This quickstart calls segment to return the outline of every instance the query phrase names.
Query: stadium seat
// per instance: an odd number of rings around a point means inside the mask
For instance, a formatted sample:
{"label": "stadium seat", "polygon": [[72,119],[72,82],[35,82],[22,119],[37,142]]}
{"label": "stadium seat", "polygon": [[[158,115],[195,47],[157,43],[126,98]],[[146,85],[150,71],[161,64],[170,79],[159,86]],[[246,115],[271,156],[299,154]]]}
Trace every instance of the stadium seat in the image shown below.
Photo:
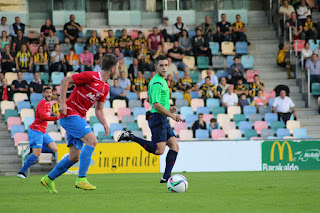
{"label": "stadium seat", "polygon": [[271,122],[276,121],[278,121],[278,117],[276,113],[266,113],[264,117],[264,119],[268,124],[270,127],[271,123]]}
{"label": "stadium seat", "polygon": [[188,126],[186,122],[176,122],[174,126],[174,129],[177,135],[179,135],[180,131],[180,130],[184,129],[188,129]]}
{"label": "stadium seat", "polygon": [[186,119],[186,116],[194,113],[193,110],[193,108],[188,106],[184,106],[180,108],[182,109],[181,110],[180,113],[182,117],[182,119]]}
{"label": "stadium seat", "polygon": [[22,109],[30,109],[31,107],[31,105],[29,101],[21,101],[17,103],[18,114],[19,113],[20,114]]}
{"label": "stadium seat", "polygon": [[226,60],[227,58],[227,66],[228,68],[232,65],[234,64],[234,57],[236,56],[232,56],[231,55],[227,56]]}
{"label": "stadium seat", "polygon": [[129,100],[129,108],[132,109],[136,107],[141,107],[142,105],[141,100]]}
{"label": "stadium seat", "polygon": [[111,115],[105,117],[108,125],[110,125],[112,123],[119,123],[119,119],[118,116],[109,116]]}
{"label": "stadium seat", "polygon": [[[149,102],[145,99],[143,103],[143,106],[145,109],[147,111],[152,109],[152,107]],[[170,105],[172,105],[170,102],[170,100],[172,100],[171,98],[169,101]]]}
{"label": "stadium seat", "polygon": [[72,71],[68,71],[66,74],[67,77],[71,76],[75,74],[78,74],[79,72]]}
{"label": "stadium seat", "polygon": [[29,127],[34,121],[35,118],[33,117],[25,117],[24,122],[24,126],[26,131],[28,131]]}
{"label": "stadium seat", "polygon": [[115,111],[114,108],[104,108],[103,111],[105,116],[114,116],[115,115]]}
{"label": "stadium seat", "polygon": [[6,123],[8,119],[10,117],[19,117],[18,112],[17,110],[13,109],[6,109],[4,114],[5,120]]}
{"label": "stadium seat", "polygon": [[14,139],[15,146],[18,146],[19,142],[26,141],[28,141],[28,133],[20,132],[16,132],[14,135],[13,139]]}
{"label": "stadium seat", "polygon": [[211,136],[213,140],[219,140],[220,138],[224,138],[225,136],[225,134],[223,130],[219,129],[213,129],[211,133]]}
{"label": "stadium seat", "polygon": [[311,51],[313,51],[314,53],[314,51],[318,46],[314,41],[313,39],[309,39],[308,44],[309,42],[310,47],[309,47]]}
{"label": "stadium seat", "polygon": [[[152,29],[145,29],[145,31],[144,31],[144,36],[145,38],[148,39],[148,36],[153,33]],[[119,38],[121,37],[121,34],[120,34],[120,37]],[[121,33],[121,32],[120,32]],[[117,38],[118,39],[118,38]]]}
{"label": "stadium seat", "polygon": [[127,91],[126,96],[128,99],[129,100],[137,100],[138,98],[137,93],[133,92],[128,92]]}
{"label": "stadium seat", "polygon": [[254,81],[254,77],[255,75],[259,75],[259,71],[257,70],[247,70],[246,72],[247,82],[249,83],[253,83]]}
{"label": "stadium seat", "polygon": [[99,123],[100,123],[100,122],[96,116],[91,116],[89,122],[89,123],[91,127],[91,128],[95,125],[93,124]]}
{"label": "stadium seat", "polygon": [[125,126],[126,130],[134,131],[139,130],[140,130],[140,129],[137,123],[128,122],[130,123],[126,123],[126,128]]}
{"label": "stadium seat", "polygon": [[165,42],[165,44],[163,48],[163,50],[166,54],[168,51],[168,50],[173,48],[173,43],[169,42]]}
{"label": "stadium seat", "polygon": [[130,108],[119,108],[118,111],[117,115],[118,115],[120,121],[121,121],[123,116],[125,115],[130,116],[131,115],[131,111]]}
{"label": "stadium seat", "polygon": [[58,126],[54,124],[52,124],[54,125],[50,124],[48,125],[47,126],[46,132],[48,133],[49,132],[59,132]]}
{"label": "stadium seat", "polygon": [[[98,141],[109,141],[113,138],[112,137],[110,133],[107,135],[106,136],[104,131],[100,131],[99,133],[98,131]],[[115,137],[116,132],[124,132],[122,131],[115,131],[114,134]],[[116,139],[118,138],[114,137],[116,141]]]}
{"label": "stadium seat", "polygon": [[74,46],[75,52],[78,56],[79,55],[84,52],[84,50],[85,44],[75,43]]}
{"label": "stadium seat", "polygon": [[261,134],[261,130],[264,129],[268,129],[268,123],[265,121],[256,121],[254,124],[254,128],[257,132],[259,136]]}
{"label": "stadium seat", "polygon": [[38,47],[39,49],[40,44],[33,44],[35,43],[29,45],[30,54],[31,53],[33,55],[38,52]]}
{"label": "stadium seat", "polygon": [[225,58],[222,56],[213,56],[212,59],[212,68],[217,69],[224,69],[225,67]]}
{"label": "stadium seat", "polygon": [[263,117],[262,115],[258,114],[250,114],[249,117],[249,123],[250,121],[253,127],[255,125],[253,124],[257,121],[261,121]]}
{"label": "stadium seat", "polygon": [[233,42],[231,42],[225,41],[221,43],[222,56],[223,55],[235,55],[234,49],[234,45]]}
{"label": "stadium seat", "polygon": [[102,42],[104,39],[104,38],[108,37],[108,30],[101,30],[100,32],[100,36]]}
{"label": "stadium seat", "polygon": [[269,98],[268,103],[268,105],[272,107],[273,106],[274,98]]}
{"label": "stadium seat", "polygon": [[124,57],[124,64],[125,64],[128,69],[129,67],[133,62],[133,57]]}
{"label": "stadium seat", "polygon": [[235,48],[236,52],[236,54],[241,55],[248,54],[248,43],[246,42],[236,42]]}
{"label": "stadium seat", "polygon": [[89,122],[91,116],[95,116],[95,108],[89,108],[89,109],[86,114],[86,121]]}
{"label": "stadium seat", "polygon": [[192,122],[193,124],[197,119],[198,121],[198,116],[193,114],[190,114],[186,116],[185,121],[188,127],[191,127],[192,126]]}
{"label": "stadium seat", "polygon": [[195,70],[191,70],[190,73],[190,78],[191,78],[193,82],[198,82],[199,80],[199,71]]}
{"label": "stadium seat", "polygon": [[272,129],[262,129],[260,134],[263,139],[268,139],[268,137],[274,136],[274,133]]}
{"label": "stadium seat", "polygon": [[27,82],[29,85],[32,80],[33,82],[34,77],[33,73],[23,72],[23,80],[27,81]]}
{"label": "stadium seat", "polygon": [[134,39],[138,37],[138,33],[140,30],[131,29],[130,32],[130,36],[133,40]]}
{"label": "stadium seat", "polygon": [[105,108],[110,108],[111,106],[111,104],[109,100],[105,100],[104,107]]}
{"label": "stadium seat", "polygon": [[227,112],[230,117],[230,119],[233,119],[234,114],[241,114],[241,110],[240,106],[228,106],[227,111]]}
{"label": "stadium seat", "polygon": [[219,107],[220,105],[220,100],[216,98],[210,98],[206,100],[206,105],[211,111],[212,107]]}
{"label": "stadium seat", "polygon": [[20,117],[9,117],[7,121],[8,128],[9,132],[11,130],[11,126],[14,125],[20,125],[22,124],[21,121]]}
{"label": "stadium seat", "polygon": [[239,122],[242,121],[246,121],[245,115],[243,114],[234,114],[233,119],[234,123],[235,122],[237,128],[239,126]]}
{"label": "stadium seat", "polygon": [[126,102],[125,100],[121,100],[115,99],[114,101],[113,99],[112,106],[113,108],[116,113],[117,113],[119,107],[120,108],[126,108]]}
{"label": "stadium seat", "polygon": [[228,70],[218,70],[216,73],[217,78],[220,79],[222,77],[226,77],[228,79],[229,74]]}
{"label": "stadium seat", "polygon": [[93,130],[94,134],[98,137],[98,133],[100,132],[104,132],[104,128],[102,124],[101,123],[97,123],[93,125]]}
{"label": "stadium seat", "polygon": [[5,75],[5,77],[7,80],[8,85],[11,85],[13,81],[17,79],[17,74],[13,72],[6,72]]}
{"label": "stadium seat", "polygon": [[11,128],[11,138],[14,138],[15,133],[21,132],[19,133],[24,133],[24,126],[22,125],[12,125]]}
{"label": "stadium seat", "polygon": [[40,74],[40,79],[44,81],[46,85],[47,84],[49,83],[49,76],[50,78],[49,73],[43,72],[38,73]]}
{"label": "stadium seat", "polygon": [[312,95],[317,96],[319,96],[320,94],[320,83],[312,83],[311,89],[312,93]]}
{"label": "stadium seat", "polygon": [[[113,139],[115,142],[118,138],[124,131],[115,131],[114,134]],[[102,140],[106,139],[105,138],[110,140],[112,138],[109,138],[110,133],[108,136],[103,138]]]}
{"label": "stadium seat", "polygon": [[287,129],[289,129],[290,133],[293,134],[293,130],[296,128],[300,128],[301,124],[300,126],[300,121],[294,120],[288,120],[286,124]]}
{"label": "stadium seat", "polygon": [[63,43],[65,36],[65,35],[63,31],[64,30],[58,30],[57,29],[56,34],[59,39],[59,42],[62,43]]}
{"label": "stadium seat", "polygon": [[280,129],[277,129],[277,134],[276,132],[277,137],[282,138],[286,136],[290,136],[290,133],[289,129],[282,128],[278,128]]}
{"label": "stadium seat", "polygon": [[197,140],[204,140],[209,139],[209,131],[207,130],[201,129],[197,129],[195,132],[195,136]]}
{"label": "stadium seat", "polygon": [[[148,81],[151,77],[151,71],[144,71],[144,78]],[[173,76],[174,78],[176,77],[174,76]]]}
{"label": "stadium seat", "polygon": [[197,66],[198,64],[197,68],[200,69],[208,69],[209,67],[209,61],[208,57],[204,56],[198,56],[196,60],[197,60]]}
{"label": "stadium seat", "polygon": [[28,95],[25,93],[15,93],[13,97],[13,100],[14,102],[16,106],[18,102],[28,100]]}
{"label": "stadium seat", "polygon": [[141,100],[146,99],[147,99],[148,95],[148,92],[147,91],[143,91],[141,92],[140,93],[139,99]]}
{"label": "stadium seat", "polygon": [[123,127],[121,123],[111,123],[110,126],[110,135],[113,136],[115,131],[122,131],[123,129]]}
{"label": "stadium seat", "polygon": [[126,128],[126,124],[129,123],[134,123],[135,121],[133,116],[131,115],[128,116],[124,115],[123,117],[122,115],[122,120],[121,121],[123,125],[124,128]]}
{"label": "stadium seat", "polygon": [[146,124],[147,125],[148,125],[148,121],[146,120],[146,116],[144,115],[139,115],[137,119],[137,121],[139,128],[143,128],[141,127]]}
{"label": "stadium seat", "polygon": [[56,143],[58,141],[59,142],[63,140],[62,138],[62,134],[59,132],[48,132],[48,134]]}
{"label": "stadium seat", "polygon": [[193,135],[193,131],[191,130],[186,129],[182,129],[180,132],[179,139],[182,140],[194,140]]}
{"label": "stadium seat", "polygon": [[220,46],[218,42],[209,42],[209,47],[211,51],[212,55],[220,55],[219,50],[220,50]]}
{"label": "stadium seat", "polygon": [[254,60],[253,56],[246,55],[242,55],[244,56],[241,56],[241,62],[245,69],[253,69]]}
{"label": "stadium seat", "polygon": [[43,99],[43,95],[39,93],[31,93],[30,96],[30,101],[32,106],[34,106],[34,103],[37,102],[41,101]]}
{"label": "stadium seat", "polygon": [[196,32],[195,29],[191,28],[192,29],[188,29],[188,35],[190,39],[193,39],[194,36],[196,36]]}
{"label": "stadium seat", "polygon": [[188,106],[188,101],[185,99],[176,99],[175,101],[175,105],[178,111],[180,112],[181,111],[181,107],[184,106]]}
{"label": "stadium seat", "polygon": [[272,121],[270,125],[270,127],[274,132],[276,134],[278,129],[280,128],[284,128],[285,126],[285,125],[283,121]]}
{"label": "stadium seat", "polygon": [[294,41],[293,45],[294,51],[301,52],[302,49],[304,48],[305,40],[294,40],[293,43]]}
{"label": "stadium seat", "polygon": [[242,134],[240,130],[236,129],[230,129],[227,135],[228,135],[228,139],[235,140],[237,138],[241,138],[242,136]]}
{"label": "stadium seat", "polygon": [[53,85],[59,85],[61,84],[61,80],[65,77],[63,72],[52,72],[51,75],[51,80]]}
{"label": "stadium seat", "polygon": [[271,98],[275,98],[276,96],[275,91],[271,90],[273,91],[270,91],[264,90],[264,95],[267,99]]}
{"label": "stadium seat", "polygon": [[240,121],[239,123],[239,127],[237,127],[241,130],[242,134],[244,134],[246,129],[252,129],[252,125],[251,122],[247,121]]}
{"label": "stadium seat", "polygon": [[184,97],[183,93],[179,92],[173,92],[171,96],[173,99],[179,100],[183,100],[184,98]]}
{"label": "stadium seat", "polygon": [[244,132],[244,134],[245,138],[249,140],[250,138],[254,137],[258,137],[257,131],[254,129],[246,129]]}
{"label": "stadium seat", "polygon": [[196,69],[195,68],[195,58],[192,56],[185,56],[183,59],[183,63],[185,63],[188,67],[190,70]]}
{"label": "stadium seat", "polygon": [[133,110],[133,115],[135,120],[137,120],[138,116],[141,115],[145,115],[146,113],[146,111],[144,107],[135,107]]}
{"label": "stadium seat", "polygon": [[233,122],[229,121],[229,122],[224,123],[220,126],[222,126],[222,130],[224,131],[227,136],[229,132],[231,130],[237,129],[236,128],[235,122]]}
{"label": "stadium seat", "polygon": [[223,113],[219,114],[216,116],[218,124],[221,126],[223,126],[225,123],[230,122],[230,116],[227,114],[221,114]]}
{"label": "stadium seat", "polygon": [[209,114],[210,113],[210,109],[208,107],[200,106],[201,107],[197,107],[196,114],[202,113],[203,114]]}
{"label": "stadium seat", "polygon": [[191,97],[191,99],[198,99],[199,97],[199,92],[193,91],[189,92],[189,93]]}
{"label": "stadium seat", "polygon": [[203,107],[204,105],[204,100],[199,98],[193,98],[195,99],[191,99],[191,107],[192,107],[194,112],[196,112],[198,107]]}
{"label": "stadium seat", "polygon": [[272,107],[268,105],[264,106],[260,106],[259,109],[259,114],[264,116],[266,113],[272,113]]}
{"label": "stadium seat", "polygon": [[306,128],[295,128],[293,131],[293,137],[298,138],[312,138],[307,136],[307,132]]}
{"label": "stadium seat", "polygon": [[203,115],[203,119],[206,123],[210,123],[210,120],[215,117],[211,114],[205,114]]}
{"label": "stadium seat", "polygon": [[247,119],[248,119],[251,113],[252,114],[256,114],[257,112],[257,110],[255,106],[251,106],[247,105],[248,106],[244,106],[243,111],[243,115],[244,113]]}
{"label": "stadium seat", "polygon": [[1,114],[3,115],[5,114],[5,110],[10,109],[12,110],[15,109],[15,105],[13,101],[8,101],[4,100],[6,101],[1,101]]}
{"label": "stadium seat", "polygon": [[211,111],[215,118],[217,118],[218,114],[224,114],[225,112],[225,108],[223,107],[218,106],[216,107],[211,108]]}
{"label": "stadium seat", "polygon": [[52,154],[50,153],[41,153],[39,157],[39,159],[38,163],[41,164],[45,165],[48,164],[52,164]]}
{"label": "stadium seat", "polygon": [[22,109],[20,115],[22,122],[24,122],[24,118],[27,117],[34,117],[34,110],[32,109],[28,109],[24,108],[26,109]]}

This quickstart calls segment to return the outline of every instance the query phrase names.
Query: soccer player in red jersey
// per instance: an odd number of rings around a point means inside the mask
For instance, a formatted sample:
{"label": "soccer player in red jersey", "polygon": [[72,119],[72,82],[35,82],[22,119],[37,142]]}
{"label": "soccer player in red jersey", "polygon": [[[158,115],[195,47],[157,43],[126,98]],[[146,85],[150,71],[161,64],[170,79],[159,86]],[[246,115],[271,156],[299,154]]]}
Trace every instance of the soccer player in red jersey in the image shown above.
{"label": "soccer player in red jersey", "polygon": [[[119,61],[117,57],[108,53],[103,58],[101,63],[102,71],[100,72],[87,71],[64,78],[61,82],[61,90],[60,94],[61,99],[60,106],[60,125],[66,130],[66,134],[69,150],[69,156],[62,159],[48,175],[42,177],[41,182],[48,190],[51,193],[57,193],[54,183],[54,180],[68,170],[73,165],[80,160],[79,174],[75,184],[77,188],[88,190],[93,190],[97,188],[87,181],[86,174],[91,161],[91,157],[96,145],[98,142],[95,135],[90,127],[84,119],[87,111],[95,104],[95,113],[98,119],[105,129],[105,134],[109,134],[109,128],[105,119],[103,111],[105,99],[109,91],[109,86],[106,82],[109,78],[113,78],[117,74],[118,70]],[[76,86],[67,100],[66,95],[69,84],[75,84]],[[82,146],[84,142],[86,146]]]}
{"label": "soccer player in red jersey", "polygon": [[42,93],[44,97],[37,106],[35,113],[35,120],[30,127],[28,132],[30,147],[32,149],[32,153],[29,157],[20,171],[16,176],[20,178],[24,178],[28,177],[25,174],[26,170],[35,162],[42,152],[45,153],[57,153],[57,145],[53,140],[46,132],[47,125],[47,121],[53,121],[58,120],[58,117],[50,117],[52,112],[51,111],[51,107],[50,103],[52,96],[52,89],[49,87],[45,87]]}

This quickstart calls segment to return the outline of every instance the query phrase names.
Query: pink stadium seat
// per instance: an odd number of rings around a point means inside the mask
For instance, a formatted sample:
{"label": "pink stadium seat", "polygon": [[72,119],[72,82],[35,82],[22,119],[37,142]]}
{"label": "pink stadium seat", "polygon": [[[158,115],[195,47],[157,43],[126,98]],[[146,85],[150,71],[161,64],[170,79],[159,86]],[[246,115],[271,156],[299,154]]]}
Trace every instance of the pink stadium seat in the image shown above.
{"label": "pink stadium seat", "polygon": [[193,98],[195,99],[191,99],[191,106],[193,109],[193,111],[196,111],[197,109],[197,107],[203,107],[204,105],[204,100],[200,98]]}
{"label": "pink stadium seat", "polygon": [[186,129],[182,129],[180,132],[179,139],[182,140],[194,140],[193,135],[193,131],[191,130]]}
{"label": "pink stadium seat", "polygon": [[247,77],[247,82],[250,83],[254,82],[254,77],[255,75],[259,75],[259,71],[257,70],[248,70],[246,71]]}
{"label": "pink stadium seat", "polygon": [[232,122],[230,121],[226,123],[222,126],[222,128],[224,132],[224,133],[228,135],[229,131],[232,130],[236,129],[236,127],[235,122]]}
{"label": "pink stadium seat", "polygon": [[261,133],[261,130],[264,129],[268,129],[268,123],[265,121],[255,121],[254,126],[254,128],[260,136]]}
{"label": "pink stadium seat", "polygon": [[213,114],[204,114],[203,116],[203,120],[207,123],[209,123],[212,117],[213,118],[214,117]]}
{"label": "pink stadium seat", "polygon": [[303,40],[294,40],[294,45],[293,43],[294,51],[298,50],[297,51],[297,52],[301,52],[301,51],[304,47],[305,41]]}
{"label": "pink stadium seat", "polygon": [[18,146],[19,142],[22,141],[28,141],[28,133],[23,133],[19,132],[14,134],[14,138],[15,146]]}
{"label": "pink stadium seat", "polygon": [[118,110],[118,114],[117,112],[120,122],[122,120],[122,116],[126,115],[129,116],[131,115],[131,111],[130,108],[119,108]]}
{"label": "pink stadium seat", "polygon": [[14,125],[21,125],[22,123],[20,117],[9,117],[7,121],[8,129],[9,130],[11,130],[11,126]]}
{"label": "pink stadium seat", "polygon": [[225,136],[225,134],[223,130],[217,129],[213,129],[211,133],[211,136],[213,140],[217,140],[221,138],[224,138]]}
{"label": "pink stadium seat", "polygon": [[133,40],[134,39],[138,37],[138,34],[139,30],[137,30],[131,29],[130,32],[130,36]]}
{"label": "pink stadium seat", "polygon": [[276,96],[276,95],[275,91],[270,91],[264,90],[264,95],[267,99],[271,98],[275,98]]}
{"label": "pink stadium seat", "polygon": [[144,103],[142,104],[144,104],[144,108],[147,110],[151,110],[152,107],[151,107],[150,103],[145,100],[144,99]]}
{"label": "pink stadium seat", "polygon": [[61,87],[59,86],[54,87],[57,89],[57,94],[61,95],[60,94]]}
{"label": "pink stadium seat", "polygon": [[176,122],[174,128],[175,131],[178,136],[180,132],[180,130],[184,129],[188,129],[188,127],[186,123],[184,122]]}
{"label": "pink stadium seat", "polygon": [[33,55],[38,52],[38,47],[39,49],[40,44],[30,44],[29,47],[29,49],[32,55]]}
{"label": "pink stadium seat", "polygon": [[250,140],[260,140],[264,138],[258,137],[251,137]]}

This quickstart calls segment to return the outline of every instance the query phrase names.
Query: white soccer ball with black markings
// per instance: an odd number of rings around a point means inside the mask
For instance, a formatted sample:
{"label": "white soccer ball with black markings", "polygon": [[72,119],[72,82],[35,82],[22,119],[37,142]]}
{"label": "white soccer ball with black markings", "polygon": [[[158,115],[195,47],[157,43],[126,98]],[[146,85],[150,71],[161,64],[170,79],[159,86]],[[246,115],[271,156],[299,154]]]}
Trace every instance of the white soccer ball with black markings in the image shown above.
{"label": "white soccer ball with black markings", "polygon": [[170,192],[174,193],[174,192],[178,193],[182,193],[187,191],[188,187],[188,182],[186,178],[182,175],[179,174],[175,174],[168,179],[167,183],[167,187],[169,191]]}

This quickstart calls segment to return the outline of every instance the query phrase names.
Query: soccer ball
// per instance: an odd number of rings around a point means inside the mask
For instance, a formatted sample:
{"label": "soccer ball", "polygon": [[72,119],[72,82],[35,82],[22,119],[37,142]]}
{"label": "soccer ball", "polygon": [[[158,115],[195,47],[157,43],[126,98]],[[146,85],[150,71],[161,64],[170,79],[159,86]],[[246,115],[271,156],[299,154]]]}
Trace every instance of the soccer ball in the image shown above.
{"label": "soccer ball", "polygon": [[179,193],[186,192],[188,187],[188,183],[186,178],[182,175],[178,174],[175,174],[168,179],[167,183],[167,187],[170,193],[171,192],[175,192]]}

